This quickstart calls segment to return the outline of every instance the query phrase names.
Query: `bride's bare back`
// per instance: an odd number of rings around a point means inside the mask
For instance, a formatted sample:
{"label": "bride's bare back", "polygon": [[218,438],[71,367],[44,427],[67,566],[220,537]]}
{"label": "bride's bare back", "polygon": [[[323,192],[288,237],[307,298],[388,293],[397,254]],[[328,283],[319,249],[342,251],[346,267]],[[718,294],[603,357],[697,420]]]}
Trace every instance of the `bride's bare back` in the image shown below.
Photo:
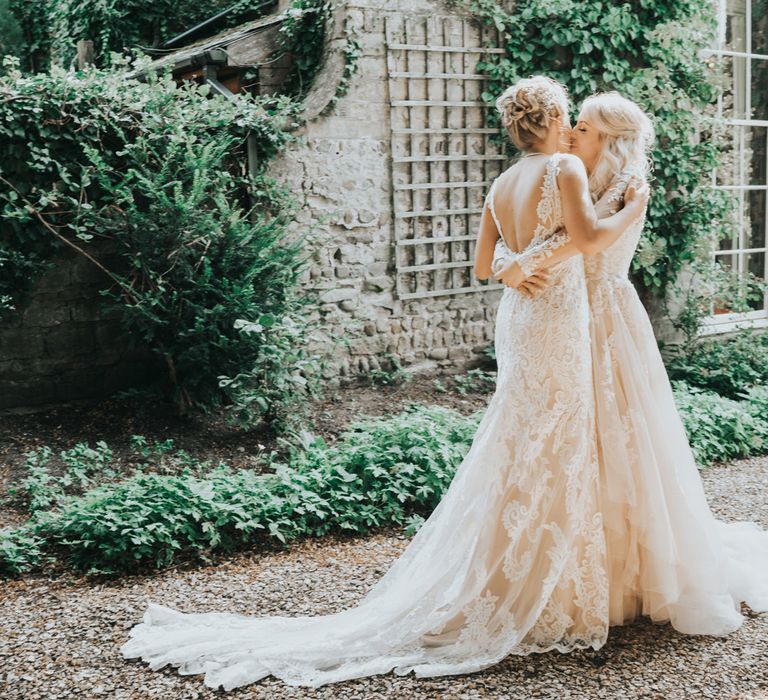
{"label": "bride's bare back", "polygon": [[499,234],[512,252],[520,252],[530,244],[537,226],[541,221],[537,211],[542,198],[546,167],[551,155],[544,154],[524,157],[498,177],[491,192],[493,207],[501,230]]}

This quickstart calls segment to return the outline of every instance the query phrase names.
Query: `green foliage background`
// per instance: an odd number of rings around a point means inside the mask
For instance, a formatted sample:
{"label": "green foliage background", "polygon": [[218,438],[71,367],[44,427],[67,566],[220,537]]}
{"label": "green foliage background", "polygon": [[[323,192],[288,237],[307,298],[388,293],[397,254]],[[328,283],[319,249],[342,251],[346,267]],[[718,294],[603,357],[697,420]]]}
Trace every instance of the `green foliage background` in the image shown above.
{"label": "green foliage background", "polygon": [[[641,293],[662,298],[674,293],[679,271],[688,263],[709,283],[708,296],[718,293],[711,287],[728,283],[720,272],[712,272],[707,254],[714,240],[729,237],[732,224],[732,204],[726,192],[709,189],[711,174],[722,156],[724,124],[715,117],[715,104],[723,86],[719,71],[699,55],[701,50],[715,46],[716,8],[712,0],[632,0],[624,3],[570,0],[519,0],[514,3],[500,3],[493,0],[454,0],[469,8],[482,24],[499,30],[505,54],[488,56],[477,68],[489,76],[490,88],[482,97],[491,104],[514,81],[537,73],[551,76],[567,86],[574,106],[573,120],[580,102],[594,92],[614,90],[639,103],[652,117],[657,131],[653,191],[643,238],[632,268]],[[703,299],[692,299],[685,322],[695,327],[704,311]],[[498,114],[492,109],[491,123],[498,126]],[[731,307],[737,310],[737,300],[730,297]],[[746,290],[740,300],[746,311]]]}
{"label": "green foliage background", "polygon": [[[12,60],[5,61],[9,71],[0,81],[0,210],[4,224],[0,238],[0,315],[16,313],[32,283],[62,248],[71,247],[101,268],[112,285],[102,291],[106,310],[119,309],[127,343],[145,345],[155,353],[165,373],[164,392],[182,413],[229,403],[238,409],[234,417],[278,423],[294,415],[311,377],[320,371],[305,351],[306,343],[296,341],[296,326],[310,333],[309,315],[300,309],[313,299],[293,292],[311,247],[302,238],[284,239],[296,203],[264,171],[272,156],[289,141],[299,105],[287,97],[211,96],[208,86],[177,85],[168,73],[141,81],[125,77],[130,64],[70,73],[55,66],[50,72],[23,77]],[[249,133],[255,140],[261,169],[253,178],[248,171],[244,143]],[[108,243],[121,265],[105,263],[98,243]],[[252,328],[270,328],[270,332],[252,333]]]}
{"label": "green foliage background", "polygon": [[[129,76],[151,61],[120,52],[139,43],[155,44],[232,4],[223,1],[211,4],[61,0],[30,6],[14,0],[1,0],[0,19],[16,29],[18,55],[6,56],[0,87],[0,202],[0,316],[10,316],[26,303],[26,294],[60,249],[70,247],[96,264],[114,284],[103,291],[105,312],[118,308],[127,342],[152,348],[165,372],[164,392],[182,413],[227,404],[233,419],[244,424],[262,420],[281,431],[302,418],[306,395],[317,392],[324,358],[309,353],[307,340],[319,330],[305,307],[313,302],[311,290],[294,291],[315,244],[308,241],[316,226],[309,227],[302,238],[286,239],[287,227],[296,211],[296,201],[267,174],[268,163],[291,140],[300,120],[301,100],[322,63],[324,41],[333,6],[321,0],[294,0],[286,11],[278,49],[295,57],[284,95],[257,97],[242,93],[228,100],[190,82],[177,86],[169,73],[148,73],[145,81]],[[65,70],[79,37],[94,38],[97,64],[83,71]],[[274,3],[241,1],[228,22],[242,22]],[[129,270],[106,264],[92,244],[109,241]],[[259,169],[254,178],[247,171],[246,138],[256,145]],[[348,33],[348,78],[354,70],[354,41]]]}

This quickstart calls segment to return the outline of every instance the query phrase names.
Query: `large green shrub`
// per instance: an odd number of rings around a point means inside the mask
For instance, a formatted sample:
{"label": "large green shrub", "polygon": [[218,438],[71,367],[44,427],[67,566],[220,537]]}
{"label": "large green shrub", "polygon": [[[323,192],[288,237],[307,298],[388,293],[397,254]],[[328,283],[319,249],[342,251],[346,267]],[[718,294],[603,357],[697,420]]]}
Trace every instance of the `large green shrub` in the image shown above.
{"label": "large green shrub", "polygon": [[[263,381],[247,386],[249,394],[263,397],[261,417],[292,416],[320,370],[301,342],[291,360],[273,362],[264,349],[278,346],[277,337],[296,325],[307,334],[313,329],[305,306],[313,300],[310,292],[297,293],[297,281],[313,251],[311,226],[300,236],[287,237],[287,229],[297,206],[288,192],[263,172],[270,158],[289,141],[298,106],[287,97],[211,97],[208,87],[185,83],[178,87],[168,73],[142,81],[125,78],[125,71],[90,69],[73,75],[55,67],[51,73],[25,77],[14,71],[0,80],[0,190],[3,227],[0,236],[0,312],[13,313],[36,276],[49,265],[51,255],[67,245],[101,268],[113,285],[103,291],[106,308],[119,308],[127,342],[150,347],[165,369],[166,391],[181,412],[220,405],[234,389],[218,382],[255,369]],[[262,169],[253,177],[248,173],[245,142],[248,133],[255,139]],[[92,244],[109,240],[121,263],[118,268],[101,261]],[[241,332],[240,326],[251,322],[272,328],[274,336]],[[260,360],[270,360],[271,373],[258,372]]]}

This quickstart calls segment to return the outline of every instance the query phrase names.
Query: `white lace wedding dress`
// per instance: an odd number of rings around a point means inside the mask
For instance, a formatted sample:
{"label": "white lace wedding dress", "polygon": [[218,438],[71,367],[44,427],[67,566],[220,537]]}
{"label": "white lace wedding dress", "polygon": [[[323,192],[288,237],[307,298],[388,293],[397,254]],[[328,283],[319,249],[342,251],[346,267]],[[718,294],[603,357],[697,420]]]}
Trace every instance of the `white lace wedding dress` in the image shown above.
{"label": "white lace wedding dress", "polygon": [[[609,624],[621,624],[642,614],[660,622],[669,620],[674,628],[684,633],[722,635],[738,628],[743,620],[739,604],[743,600],[755,612],[768,611],[768,533],[753,522],[725,522],[716,519],[710,509],[648,315],[627,275],[644,225],[644,215],[625,230],[617,241],[596,256],[583,256],[589,300],[591,345],[595,392],[596,428],[600,464],[599,505],[605,524],[609,591]],[[527,274],[534,272],[553,251],[570,240],[564,228],[516,255],[500,239],[494,257],[494,266],[504,259],[516,259]],[[633,174],[632,168],[618,174],[595,206],[599,217],[615,213]]]}
{"label": "white lace wedding dress", "polygon": [[[182,674],[203,674],[206,686],[228,690],[273,675],[291,685],[315,686],[393,671],[400,676],[412,671],[420,677],[469,673],[489,667],[508,655],[603,646],[608,634],[608,578],[603,521],[598,502],[598,477],[586,289],[581,256],[558,265],[555,284],[536,299],[527,299],[511,287],[504,290],[498,311],[495,342],[501,366],[496,388],[468,452],[441,501],[389,569],[356,606],[335,614],[315,616],[242,615],[222,612],[184,613],[150,601],[142,622],[131,629],[121,651],[125,658],[141,657],[154,671],[171,663]],[[563,226],[556,180],[558,153],[548,162],[538,212],[540,220],[533,245]]]}

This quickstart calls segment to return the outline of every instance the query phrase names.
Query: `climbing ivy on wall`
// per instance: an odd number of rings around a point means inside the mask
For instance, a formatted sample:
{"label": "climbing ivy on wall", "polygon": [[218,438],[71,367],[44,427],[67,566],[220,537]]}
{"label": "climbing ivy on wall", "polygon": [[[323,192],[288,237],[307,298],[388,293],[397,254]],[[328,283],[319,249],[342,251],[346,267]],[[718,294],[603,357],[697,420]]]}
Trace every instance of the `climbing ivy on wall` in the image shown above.
{"label": "climbing ivy on wall", "polygon": [[48,69],[51,63],[67,68],[75,55],[77,41],[81,39],[93,40],[96,64],[104,68],[110,64],[110,52],[120,53],[138,47],[156,47],[181,32],[229,8],[232,12],[217,25],[217,30],[258,17],[265,7],[274,3],[261,0],[213,0],[203,3],[192,0],[46,0],[32,3],[27,0],[9,0],[11,9],[22,27],[26,38],[25,52],[20,56],[22,69],[34,72]]}
{"label": "climbing ivy on wall", "polygon": [[[632,268],[643,293],[661,297],[674,293],[676,278],[687,262],[712,281],[714,277],[706,256],[713,239],[730,237],[732,206],[725,192],[710,189],[711,173],[722,157],[724,126],[715,117],[715,103],[723,80],[699,55],[700,50],[714,45],[716,14],[714,3],[707,0],[632,0],[624,3],[569,0],[519,0],[514,3],[500,3],[493,0],[454,0],[467,7],[481,23],[499,30],[505,54],[492,55],[477,67],[489,77],[489,89],[483,96],[490,105],[509,84],[533,74],[547,74],[568,86],[576,119],[579,102],[596,91],[616,90],[638,103],[654,117],[658,140],[653,153],[654,169],[653,193],[643,239]],[[702,314],[702,309],[686,321],[694,326]],[[491,124],[498,125],[498,113],[490,109]]]}
{"label": "climbing ivy on wall", "polygon": [[[293,0],[291,7],[285,13],[285,18],[279,31],[280,53],[290,52],[292,59],[290,71],[283,82],[282,91],[300,99],[307,93],[325,60],[329,34],[333,20],[333,9],[344,0],[339,0],[335,3],[322,0]],[[343,49],[345,61],[345,68],[335,93],[326,109],[331,109],[338,99],[347,90],[352,76],[357,71],[357,61],[361,53],[361,47],[357,41],[355,28],[347,21],[344,28],[345,40]]]}

